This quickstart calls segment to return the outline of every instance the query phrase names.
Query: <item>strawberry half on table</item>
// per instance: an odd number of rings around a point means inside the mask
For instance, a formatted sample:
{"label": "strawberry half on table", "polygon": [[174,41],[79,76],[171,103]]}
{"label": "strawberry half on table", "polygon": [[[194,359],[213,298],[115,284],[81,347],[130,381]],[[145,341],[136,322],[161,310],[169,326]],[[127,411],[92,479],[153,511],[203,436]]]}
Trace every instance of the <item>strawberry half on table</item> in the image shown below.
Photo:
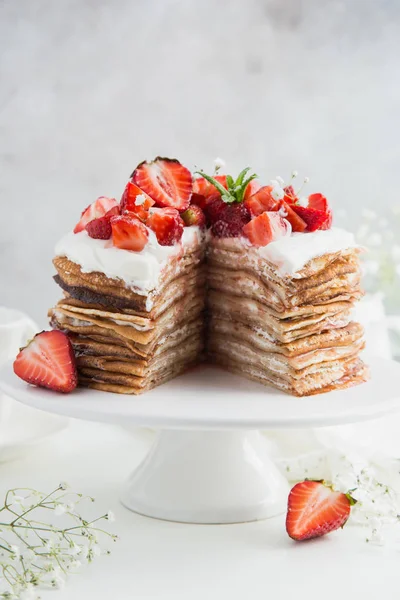
{"label": "strawberry half on table", "polygon": [[192,175],[188,169],[181,164],[178,160],[160,157],[158,157],[153,161],[149,162],[145,161],[139,164],[133,172],[131,176],[132,181],[136,185],[153,199],[157,207],[167,207],[174,208],[181,212],[188,208],[193,189]]}
{"label": "strawberry half on table", "polygon": [[20,351],[15,360],[13,366],[15,374],[27,383],[64,393],[68,393],[75,389],[78,381],[75,356],[71,343],[66,334],[58,330],[40,332]]}
{"label": "strawberry half on table", "polygon": [[343,527],[349,518],[351,507],[356,502],[350,495],[335,491],[323,481],[316,481],[306,480],[295,485],[289,493],[286,521],[286,529],[289,536],[294,540],[301,541],[319,537]]}

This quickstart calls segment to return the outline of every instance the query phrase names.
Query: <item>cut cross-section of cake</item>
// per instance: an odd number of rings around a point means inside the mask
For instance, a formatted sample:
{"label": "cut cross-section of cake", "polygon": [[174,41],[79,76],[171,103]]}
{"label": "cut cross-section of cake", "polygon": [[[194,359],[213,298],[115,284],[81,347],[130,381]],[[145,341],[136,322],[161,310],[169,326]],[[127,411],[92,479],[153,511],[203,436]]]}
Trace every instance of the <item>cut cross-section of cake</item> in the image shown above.
{"label": "cut cross-section of cake", "polygon": [[54,262],[57,272],[55,279],[64,291],[64,297],[49,312],[51,325],[67,333],[76,354],[80,385],[122,393],[142,393],[176,376],[204,359],[231,371],[298,396],[320,393],[360,383],[367,378],[367,370],[359,355],[364,346],[362,327],[351,319],[352,306],[361,297],[359,256],[360,250],[351,233],[332,227],[332,212],[325,197],[317,193],[301,200],[291,184],[285,187],[280,178],[263,187],[246,168],[235,179],[228,175],[199,173],[197,179],[178,161],[158,157],[154,161],[141,163],[133,172],[120,201],[101,196],[83,212],[76,228],[57,243]]}
{"label": "cut cross-section of cake", "polygon": [[[64,291],[64,297],[49,313],[51,325],[68,333],[77,357],[77,364],[80,384],[103,390],[124,393],[141,393],[174,377],[199,361],[204,349],[205,252],[204,230],[195,225],[186,228],[175,205],[186,210],[191,193],[192,179],[190,172],[176,161],[157,159],[152,163],[142,163],[138,169],[154,169],[156,173],[157,192],[163,199],[164,207],[157,207],[149,195],[135,184],[136,170],[127,185],[120,204],[114,201],[117,211],[111,215],[101,210],[102,198],[96,201],[101,207],[96,211],[89,207],[83,214],[81,220],[85,220],[85,214],[90,210],[97,220],[109,221],[109,227],[102,239],[92,236],[99,229],[85,222],[83,230],[78,223],[74,233],[69,233],[57,243],[54,262],[57,272],[55,279]],[[174,188],[170,207],[166,206],[171,188]],[[151,180],[148,176],[146,189],[150,191]],[[189,187],[184,183],[189,179]]]}

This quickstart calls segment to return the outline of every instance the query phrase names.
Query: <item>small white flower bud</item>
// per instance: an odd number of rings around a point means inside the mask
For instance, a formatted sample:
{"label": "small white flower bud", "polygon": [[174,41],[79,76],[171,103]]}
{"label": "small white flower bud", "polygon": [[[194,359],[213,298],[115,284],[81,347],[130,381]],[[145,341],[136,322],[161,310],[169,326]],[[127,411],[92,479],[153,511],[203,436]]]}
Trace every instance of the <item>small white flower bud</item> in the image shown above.
{"label": "small white flower bud", "polygon": [[297,170],[293,170],[291,176],[292,178],[296,178],[298,176],[298,172]]}

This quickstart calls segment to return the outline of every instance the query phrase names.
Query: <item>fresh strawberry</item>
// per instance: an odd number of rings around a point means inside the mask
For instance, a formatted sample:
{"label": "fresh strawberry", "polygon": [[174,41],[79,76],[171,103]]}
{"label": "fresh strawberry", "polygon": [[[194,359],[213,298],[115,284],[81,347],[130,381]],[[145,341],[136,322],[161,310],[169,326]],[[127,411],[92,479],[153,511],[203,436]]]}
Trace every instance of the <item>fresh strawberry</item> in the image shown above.
{"label": "fresh strawberry", "polygon": [[206,199],[206,205],[204,211],[206,215],[208,224],[212,224],[220,219],[221,215],[225,212],[227,205],[221,198],[220,196],[212,197],[212,196]]}
{"label": "fresh strawberry", "polygon": [[143,221],[145,222],[148,216],[148,211],[155,203],[153,199],[136,185],[132,181],[128,181],[122,196],[120,204],[121,212],[122,213],[127,211],[133,213]]}
{"label": "fresh strawberry", "polygon": [[246,187],[244,192],[243,199],[245,201],[261,189],[261,185],[259,181],[258,181],[254,179],[250,181]]}
{"label": "fresh strawberry", "polygon": [[327,212],[328,212],[329,208],[327,200],[325,196],[324,196],[320,193],[313,193],[315,194],[311,194],[308,198],[308,207],[311,208],[322,211]]}
{"label": "fresh strawberry", "polygon": [[294,486],[289,495],[286,522],[286,529],[289,536],[296,540],[305,540],[321,536],[344,526],[350,515],[350,509],[354,501],[351,497],[343,493],[334,491],[323,482],[306,480]]}
{"label": "fresh strawberry", "polygon": [[114,198],[110,198],[102,196],[100,197],[83,211],[80,220],[74,229],[74,233],[78,233],[84,230],[87,224],[91,221],[102,217],[106,215],[106,213],[115,207],[118,207],[118,202]]}
{"label": "fresh strawberry", "polygon": [[111,221],[112,235],[112,241],[114,246],[121,249],[139,252],[145,247],[148,242],[148,231],[145,225],[137,218],[128,213],[123,215],[112,217]]}
{"label": "fresh strawberry", "polygon": [[[244,203],[250,212],[251,216],[255,217],[261,214],[266,211],[274,211],[278,209],[278,202],[271,197],[272,186],[263,186],[255,193],[246,199],[245,199]],[[250,182],[250,184],[254,182]]]}
{"label": "fresh strawberry", "polygon": [[150,162],[145,161],[138,165],[132,174],[132,179],[135,184],[152,198],[158,207],[170,207],[182,211],[188,208],[193,187],[192,176],[189,170],[181,164],[178,160],[158,157],[154,161]]}
{"label": "fresh strawberry", "polygon": [[193,205],[199,206],[202,210],[204,210],[207,204],[206,199],[206,197],[200,194],[196,193],[192,193],[190,204]]}
{"label": "fresh strawberry", "polygon": [[88,223],[85,228],[89,236],[95,239],[99,239],[106,240],[110,238],[112,231],[111,226],[110,219],[105,216],[93,220]]}
{"label": "fresh strawberry", "polygon": [[278,212],[264,212],[252,220],[243,227],[243,233],[250,241],[255,246],[265,246],[271,242],[285,236],[290,230],[288,223],[281,216]]}
{"label": "fresh strawberry", "polygon": [[306,230],[307,226],[306,222],[294,211],[292,207],[283,200],[279,204],[279,211],[280,215],[286,219],[291,225],[293,232],[303,232]]}
{"label": "fresh strawberry", "polygon": [[106,213],[104,217],[101,217],[93,220],[88,223],[85,228],[89,236],[95,239],[101,239],[106,240],[110,238],[112,232],[111,225],[110,221],[113,216],[119,215],[119,207],[115,206]]}
{"label": "fresh strawberry", "polygon": [[319,229],[326,229],[330,227],[331,221],[331,217],[330,213],[315,209],[307,207],[303,207],[298,205],[292,205],[292,208],[301,219],[306,222],[307,226],[307,232],[311,232],[315,231]]}
{"label": "fresh strawberry", "polygon": [[[220,193],[214,185],[202,177],[199,177],[193,181],[193,193],[201,195],[206,199],[212,199],[220,197]],[[226,175],[215,175],[214,178],[217,181],[227,190],[227,186]]]}
{"label": "fresh strawberry", "polygon": [[159,244],[165,246],[170,246],[180,241],[183,233],[184,223],[178,211],[172,208],[154,208],[150,211],[150,215],[147,220],[147,224],[155,233]]}
{"label": "fresh strawberry", "polygon": [[293,186],[289,185],[284,188],[285,195],[283,199],[286,203],[291,204],[292,204],[296,203],[298,199],[294,190]]}
{"label": "fresh strawberry", "polygon": [[198,226],[202,228],[205,226],[206,222],[205,214],[199,206],[195,205],[190,205],[188,209],[181,214],[181,216],[186,226],[190,226],[194,225]]}
{"label": "fresh strawberry", "polygon": [[308,199],[308,207],[314,209],[319,210],[325,212],[328,216],[327,220],[318,228],[323,230],[328,229],[332,226],[332,218],[333,216],[326,197],[319,193],[315,193],[310,195]]}
{"label": "fresh strawberry", "polygon": [[13,366],[15,374],[28,383],[65,393],[71,392],[77,385],[77,374],[76,363],[73,349],[70,341],[66,334],[58,330],[51,331],[43,331],[39,333],[20,351],[15,360]]}
{"label": "fresh strawberry", "polygon": [[[220,211],[218,219],[212,224],[212,233],[217,237],[237,237],[242,234],[243,227],[250,221],[250,214],[246,206],[240,203],[230,204],[225,204],[224,209]],[[221,225],[225,223],[225,226]]]}

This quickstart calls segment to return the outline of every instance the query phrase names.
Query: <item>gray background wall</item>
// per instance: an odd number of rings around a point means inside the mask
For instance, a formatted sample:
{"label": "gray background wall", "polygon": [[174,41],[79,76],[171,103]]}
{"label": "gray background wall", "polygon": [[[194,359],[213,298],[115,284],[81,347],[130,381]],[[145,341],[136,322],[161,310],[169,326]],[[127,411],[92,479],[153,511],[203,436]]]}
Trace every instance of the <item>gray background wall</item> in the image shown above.
{"label": "gray background wall", "polygon": [[178,157],[189,166],[210,168],[214,157],[222,156],[233,172],[250,164],[262,177],[285,176],[294,168],[311,177],[310,191],[324,190],[335,206],[349,209],[349,225],[356,228],[361,207],[378,207],[382,211],[399,200],[398,183],[400,104],[399,66],[400,46],[400,5],[394,1],[350,0],[342,2],[323,0],[150,0],[144,1],[112,0],[3,0],[0,6],[0,303],[21,308],[45,325],[47,309],[60,295],[51,278],[54,241],[74,225],[82,209],[99,195],[119,195],[130,172],[140,160],[160,154]]}

